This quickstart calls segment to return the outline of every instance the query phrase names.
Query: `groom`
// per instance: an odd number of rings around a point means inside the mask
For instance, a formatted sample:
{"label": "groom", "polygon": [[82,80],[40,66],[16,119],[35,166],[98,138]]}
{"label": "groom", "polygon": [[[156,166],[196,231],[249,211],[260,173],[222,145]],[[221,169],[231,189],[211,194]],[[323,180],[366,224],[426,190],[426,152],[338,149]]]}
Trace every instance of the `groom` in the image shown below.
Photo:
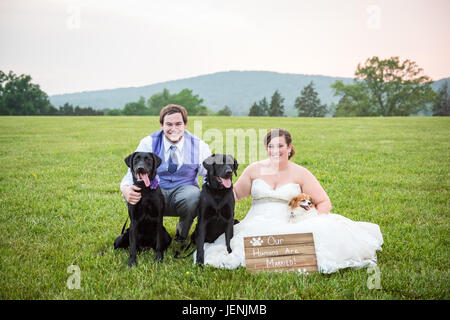
{"label": "groom", "polygon": [[[165,198],[165,209],[164,216],[176,216],[181,217],[176,225],[175,243],[179,246],[184,245],[194,219],[197,214],[197,207],[200,195],[200,190],[198,185],[197,174],[205,177],[207,173],[202,164],[205,159],[211,155],[209,146],[187,130],[187,112],[184,107],[170,103],[160,111],[160,125],[161,129],[142,139],[135,152],[151,152],[157,155],[163,160],[157,171],[159,178],[159,185]],[[127,202],[133,205],[140,201],[141,196],[139,187],[133,185],[132,175],[129,168],[120,185],[121,192]]]}

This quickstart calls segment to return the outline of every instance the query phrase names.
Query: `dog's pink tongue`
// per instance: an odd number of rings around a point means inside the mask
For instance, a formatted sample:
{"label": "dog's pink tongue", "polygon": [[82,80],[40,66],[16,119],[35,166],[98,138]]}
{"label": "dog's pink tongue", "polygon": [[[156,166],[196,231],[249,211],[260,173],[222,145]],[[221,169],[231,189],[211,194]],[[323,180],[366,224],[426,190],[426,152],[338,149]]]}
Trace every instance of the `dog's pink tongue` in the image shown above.
{"label": "dog's pink tongue", "polygon": [[223,187],[229,188],[231,187],[231,183],[232,183],[231,179],[226,179],[220,178],[222,183],[225,186]]}
{"label": "dog's pink tongue", "polygon": [[146,174],[139,173],[140,180],[141,179],[143,180],[146,187],[149,187],[150,183],[148,175]]}

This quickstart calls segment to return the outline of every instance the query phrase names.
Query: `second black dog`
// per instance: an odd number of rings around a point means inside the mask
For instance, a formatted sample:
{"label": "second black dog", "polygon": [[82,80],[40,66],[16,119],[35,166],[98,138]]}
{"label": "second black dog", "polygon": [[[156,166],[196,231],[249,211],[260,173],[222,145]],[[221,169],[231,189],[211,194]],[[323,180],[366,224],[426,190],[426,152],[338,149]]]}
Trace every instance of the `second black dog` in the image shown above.
{"label": "second black dog", "polygon": [[221,154],[214,154],[204,160],[203,165],[207,172],[206,182],[203,184],[200,197],[198,212],[198,221],[195,230],[191,236],[191,240],[197,245],[197,251],[196,262],[201,265],[204,263],[204,242],[213,243],[221,234],[225,233],[226,246],[229,253],[232,252],[230,241],[233,236],[233,226],[237,220],[234,219],[235,202],[232,184],[232,176],[233,172],[237,176],[238,163],[232,156]]}
{"label": "second black dog", "polygon": [[136,205],[128,204],[128,209],[130,221],[130,228],[115,240],[114,244],[114,248],[129,248],[130,253],[129,266],[137,265],[136,256],[137,251],[144,249],[153,248],[156,252],[155,261],[162,262],[163,260],[164,251],[168,248],[172,240],[169,234],[163,226],[164,198],[158,183],[156,176],[156,170],[162,161],[158,156],[152,153],[142,152],[136,152],[126,157],[125,162],[132,172],[134,185],[141,187],[141,199]]}

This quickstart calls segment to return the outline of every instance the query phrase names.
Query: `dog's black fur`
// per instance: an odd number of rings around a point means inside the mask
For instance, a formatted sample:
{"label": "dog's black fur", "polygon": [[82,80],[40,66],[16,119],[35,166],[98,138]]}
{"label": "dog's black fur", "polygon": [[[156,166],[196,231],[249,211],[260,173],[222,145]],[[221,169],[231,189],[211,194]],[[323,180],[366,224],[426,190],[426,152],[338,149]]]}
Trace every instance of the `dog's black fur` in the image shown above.
{"label": "dog's black fur", "polygon": [[153,248],[156,252],[155,261],[159,262],[163,261],[164,252],[169,246],[172,240],[169,234],[163,226],[164,197],[159,186],[152,190],[150,187],[146,187],[144,181],[139,179],[139,174],[146,174],[151,182],[156,176],[156,170],[162,161],[158,156],[152,153],[142,152],[136,152],[126,157],[125,162],[132,172],[134,185],[141,187],[141,200],[135,205],[128,204],[128,210],[130,221],[130,228],[115,240],[114,244],[114,248],[129,248],[130,253],[129,266],[137,265],[136,256],[137,251],[144,249]]}
{"label": "dog's black fur", "polygon": [[191,237],[191,242],[195,243],[197,247],[197,254],[196,261],[199,265],[203,265],[204,261],[204,242],[212,243],[223,233],[225,233],[226,244],[228,252],[231,253],[230,241],[233,236],[233,225],[238,222],[234,217],[235,202],[232,183],[230,187],[226,188],[219,178],[232,179],[233,171],[237,177],[238,162],[231,155],[214,154],[204,160],[203,165],[207,172],[206,182],[203,184],[200,196],[198,211],[198,221],[195,229]]}

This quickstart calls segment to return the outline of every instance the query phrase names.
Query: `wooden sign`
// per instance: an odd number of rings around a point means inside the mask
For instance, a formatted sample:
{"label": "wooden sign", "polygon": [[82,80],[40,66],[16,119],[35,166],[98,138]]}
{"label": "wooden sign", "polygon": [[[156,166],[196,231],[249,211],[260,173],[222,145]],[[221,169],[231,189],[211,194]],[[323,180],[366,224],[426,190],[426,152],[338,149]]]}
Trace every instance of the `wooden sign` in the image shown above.
{"label": "wooden sign", "polygon": [[311,233],[299,233],[297,234],[285,234],[279,235],[257,236],[244,237],[244,248],[245,252],[246,268],[251,271],[259,271],[263,270],[272,271],[292,271],[305,273],[305,271],[309,273],[318,271],[313,234]]}

